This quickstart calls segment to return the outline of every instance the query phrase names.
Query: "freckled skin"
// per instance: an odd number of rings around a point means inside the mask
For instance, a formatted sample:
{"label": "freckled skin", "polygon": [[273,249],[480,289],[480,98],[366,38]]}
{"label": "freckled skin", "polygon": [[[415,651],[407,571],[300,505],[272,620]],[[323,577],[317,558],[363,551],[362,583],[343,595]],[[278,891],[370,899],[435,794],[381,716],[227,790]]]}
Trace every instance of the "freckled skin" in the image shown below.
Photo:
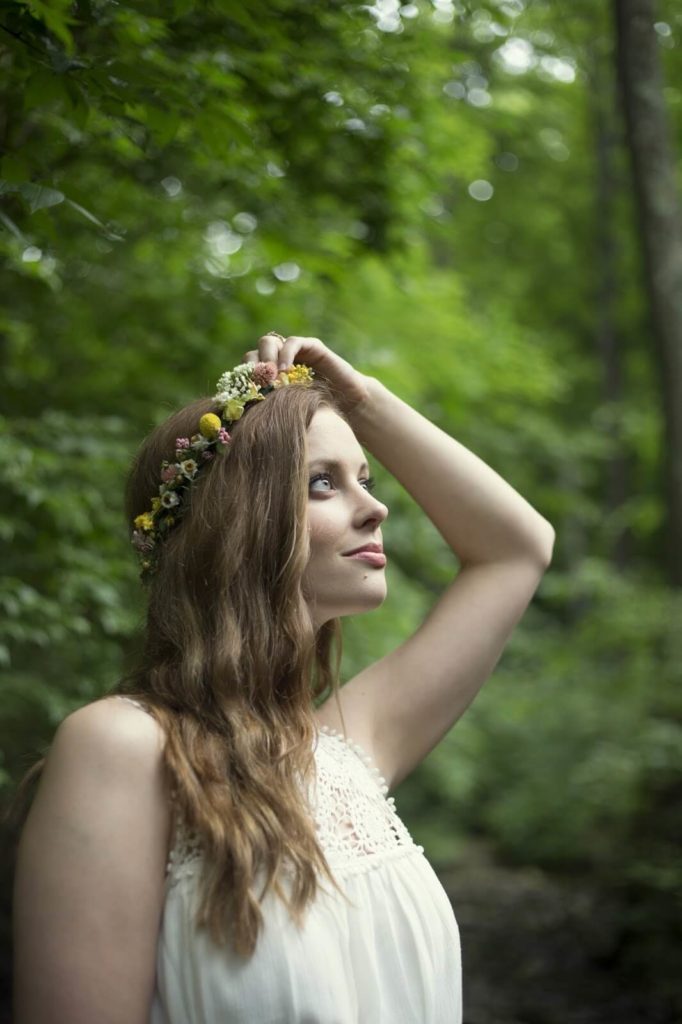
{"label": "freckled skin", "polygon": [[[371,566],[360,560],[343,557],[342,552],[372,542],[383,543],[382,526],[388,514],[388,507],[368,491],[366,481],[370,473],[360,465],[366,460],[364,451],[348,424],[329,408],[320,408],[312,419],[308,432],[308,462],[327,457],[341,460],[343,469],[328,469],[321,465],[311,466],[308,500],[308,529],[310,541],[310,558],[304,576],[303,587],[310,606],[316,629],[331,618],[371,611],[381,605],[387,595],[386,568]],[[329,474],[316,480],[318,474]]]}

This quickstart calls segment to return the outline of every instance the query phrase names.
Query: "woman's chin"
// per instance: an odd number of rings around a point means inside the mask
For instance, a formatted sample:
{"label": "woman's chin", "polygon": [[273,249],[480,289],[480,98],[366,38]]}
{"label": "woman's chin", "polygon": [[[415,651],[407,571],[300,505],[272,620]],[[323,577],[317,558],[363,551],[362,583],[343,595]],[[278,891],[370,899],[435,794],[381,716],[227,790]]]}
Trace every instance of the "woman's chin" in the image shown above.
{"label": "woman's chin", "polygon": [[353,595],[353,598],[339,604],[339,608],[336,614],[339,617],[366,613],[372,611],[381,606],[387,595],[387,588],[384,580],[383,585],[377,584],[365,587],[364,591],[358,595]]}

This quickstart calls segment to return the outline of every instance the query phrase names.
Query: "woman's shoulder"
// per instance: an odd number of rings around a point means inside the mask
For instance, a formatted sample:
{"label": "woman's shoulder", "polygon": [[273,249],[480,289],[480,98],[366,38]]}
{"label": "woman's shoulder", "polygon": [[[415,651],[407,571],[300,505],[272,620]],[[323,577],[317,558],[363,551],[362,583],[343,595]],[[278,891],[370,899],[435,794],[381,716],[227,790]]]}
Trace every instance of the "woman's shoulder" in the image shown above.
{"label": "woman's shoulder", "polygon": [[108,727],[143,742],[145,737],[154,738],[163,745],[165,738],[162,727],[147,706],[141,701],[122,695],[115,694],[103,697],[79,708],[68,716],[66,721],[76,719],[84,725],[88,723],[95,730],[101,724],[104,729]]}
{"label": "woman's shoulder", "polygon": [[72,752],[75,756],[93,761],[98,769],[103,771],[110,767],[112,771],[123,762],[132,770],[138,769],[147,774],[162,776],[166,736],[161,726],[152,715],[127,700],[107,696],[80,707],[68,714],[60,724],[51,745],[48,764],[62,752]]}
{"label": "woman's shoulder", "polygon": [[133,786],[146,783],[152,786],[167,813],[172,810],[175,795],[174,788],[169,782],[164,765],[164,750],[166,739],[162,726],[142,703],[120,695],[109,695],[82,706],[70,713],[60,725],[53,746],[67,748],[82,758],[83,765],[96,761],[99,770],[119,773],[124,765]]}
{"label": "woman's shoulder", "polygon": [[126,702],[104,698],[79,707],[64,718],[57,729],[47,754],[39,792],[35,801],[46,806],[70,805],[73,800],[80,807],[90,807],[88,813],[101,822],[117,818],[123,806],[128,806],[128,796],[134,796],[139,806],[146,802],[147,813],[152,813],[160,828],[166,829],[169,818],[169,790],[164,763],[164,736],[160,726],[152,717]]}

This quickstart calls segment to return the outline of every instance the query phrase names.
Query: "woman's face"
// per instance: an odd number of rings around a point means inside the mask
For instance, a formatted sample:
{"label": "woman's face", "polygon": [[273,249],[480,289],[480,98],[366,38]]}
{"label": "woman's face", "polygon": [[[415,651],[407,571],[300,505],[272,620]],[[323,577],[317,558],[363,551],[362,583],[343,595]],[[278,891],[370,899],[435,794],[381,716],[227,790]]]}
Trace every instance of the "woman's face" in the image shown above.
{"label": "woman's face", "polygon": [[368,611],[378,607],[386,597],[387,587],[384,568],[362,559],[347,557],[344,553],[369,543],[382,544],[381,526],[388,513],[388,507],[371,495],[367,487],[369,471],[363,450],[349,425],[328,407],[322,407],[315,413],[308,430],[308,528],[310,543],[310,557],[304,576],[303,585],[316,629],[331,618]]}

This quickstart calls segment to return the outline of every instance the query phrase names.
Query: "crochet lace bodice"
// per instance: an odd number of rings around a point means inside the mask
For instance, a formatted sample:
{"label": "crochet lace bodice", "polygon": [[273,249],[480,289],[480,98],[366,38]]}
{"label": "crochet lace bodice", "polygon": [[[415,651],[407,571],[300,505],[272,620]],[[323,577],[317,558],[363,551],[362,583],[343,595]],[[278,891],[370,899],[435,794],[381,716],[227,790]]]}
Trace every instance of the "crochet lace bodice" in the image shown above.
{"label": "crochet lace bodice", "polygon": [[348,875],[368,868],[381,859],[414,849],[415,845],[406,827],[396,813],[394,797],[387,797],[388,785],[370,757],[360,745],[323,725],[319,731],[316,752],[317,777],[316,786],[309,798],[316,825],[319,840],[332,870],[338,875]]}
{"label": "crochet lace bodice", "polygon": [[[387,797],[388,785],[370,757],[361,746],[335,730],[323,725],[318,731],[315,748],[316,778],[307,793],[308,804],[315,822],[318,839],[331,869],[337,878],[368,870],[381,861],[415,851],[423,852],[423,846],[416,846],[408,830],[396,813],[394,797]],[[196,873],[200,865],[201,851],[198,837],[180,821],[177,826],[167,865],[167,878],[169,886],[175,885],[179,879]]]}
{"label": "crochet lace bodice", "polygon": [[[394,797],[386,797],[388,790],[387,784],[367,753],[354,741],[323,725],[319,731],[315,754],[317,773],[316,782],[308,792],[309,805],[315,821],[318,839],[335,877],[346,877],[371,868],[379,862],[416,850],[423,853],[423,846],[416,846],[408,830],[396,813]],[[180,824],[169,857],[167,872],[169,885],[173,887],[180,878],[195,874],[200,864],[201,853],[197,836]]]}

